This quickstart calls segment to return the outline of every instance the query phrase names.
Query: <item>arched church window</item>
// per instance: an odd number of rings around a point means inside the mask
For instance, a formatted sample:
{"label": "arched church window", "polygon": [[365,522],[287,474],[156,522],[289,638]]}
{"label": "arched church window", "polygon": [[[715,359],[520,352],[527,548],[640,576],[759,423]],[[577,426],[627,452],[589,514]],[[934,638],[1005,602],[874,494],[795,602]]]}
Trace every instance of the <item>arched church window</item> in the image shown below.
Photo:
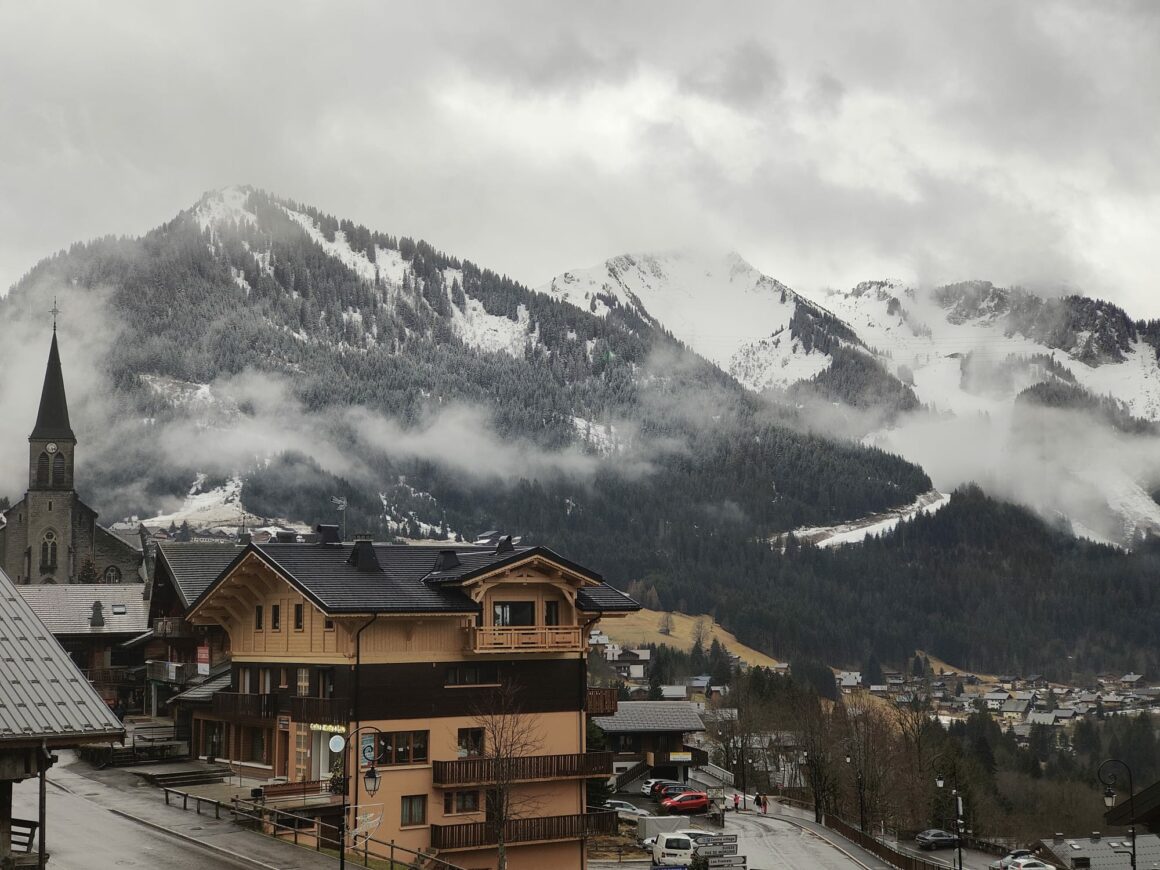
{"label": "arched church window", "polygon": [[54,531],[50,530],[44,533],[41,546],[41,568],[55,568],[57,565],[57,537]]}
{"label": "arched church window", "polygon": [[122,576],[120,569],[115,566],[110,566],[105,569],[103,576],[104,582],[108,584],[115,584],[121,582]]}
{"label": "arched church window", "polygon": [[50,482],[50,459],[47,453],[42,452],[38,458],[36,479],[38,486],[48,486]]}
{"label": "arched church window", "polygon": [[52,486],[60,486],[64,484],[66,475],[66,461],[63,453],[58,452],[53,459],[52,482]]}

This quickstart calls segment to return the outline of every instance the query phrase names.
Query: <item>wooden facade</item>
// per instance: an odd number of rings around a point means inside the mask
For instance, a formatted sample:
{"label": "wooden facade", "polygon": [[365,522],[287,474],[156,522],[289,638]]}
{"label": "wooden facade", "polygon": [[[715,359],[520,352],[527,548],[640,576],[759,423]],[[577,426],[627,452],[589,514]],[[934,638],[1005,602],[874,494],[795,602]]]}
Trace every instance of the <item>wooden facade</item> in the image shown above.
{"label": "wooden facade", "polygon": [[[194,625],[219,625],[228,635],[233,664],[230,689],[214,694],[212,706],[194,713],[194,753],[228,762],[247,775],[296,783],[315,783],[348,771],[349,803],[360,813],[380,817],[373,838],[431,852],[455,849],[455,863],[474,868],[495,867],[495,820],[489,820],[489,794],[498,779],[511,784],[519,810],[509,817],[509,868],[582,868],[584,838],[609,827],[604,815],[586,812],[585,779],[612,776],[613,754],[586,752],[587,636],[600,614],[584,613],[577,606],[577,591],[594,580],[537,555],[463,583],[471,612],[347,612],[329,609],[255,552],[248,552],[191,609],[188,618]],[[486,720],[495,716],[516,717],[529,739],[520,744],[519,757],[496,759],[480,743]],[[374,797],[365,794],[361,774],[372,761],[383,780]],[[353,735],[346,759],[332,755],[327,743],[334,733]],[[509,706],[495,706],[501,696]]]}

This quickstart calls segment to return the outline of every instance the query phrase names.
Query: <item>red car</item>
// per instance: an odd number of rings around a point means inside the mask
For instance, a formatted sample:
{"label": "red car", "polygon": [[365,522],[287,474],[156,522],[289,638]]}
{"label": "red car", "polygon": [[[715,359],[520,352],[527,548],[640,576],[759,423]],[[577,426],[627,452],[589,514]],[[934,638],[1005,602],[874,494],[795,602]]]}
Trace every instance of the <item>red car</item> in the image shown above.
{"label": "red car", "polygon": [[665,799],[661,803],[662,810],[670,814],[706,812],[708,808],[709,800],[707,794],[703,792],[690,791]]}

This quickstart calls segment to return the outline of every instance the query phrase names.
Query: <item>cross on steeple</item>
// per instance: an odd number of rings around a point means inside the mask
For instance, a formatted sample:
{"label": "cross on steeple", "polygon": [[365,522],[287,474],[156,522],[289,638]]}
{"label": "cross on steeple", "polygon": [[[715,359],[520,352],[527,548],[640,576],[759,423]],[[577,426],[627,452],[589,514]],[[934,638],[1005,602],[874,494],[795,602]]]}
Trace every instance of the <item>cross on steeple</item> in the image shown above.
{"label": "cross on steeple", "polygon": [[49,312],[53,317],[53,330],[55,334],[57,327],[57,316],[61,313],[58,307],[56,297],[54,297],[54,302],[53,307]]}

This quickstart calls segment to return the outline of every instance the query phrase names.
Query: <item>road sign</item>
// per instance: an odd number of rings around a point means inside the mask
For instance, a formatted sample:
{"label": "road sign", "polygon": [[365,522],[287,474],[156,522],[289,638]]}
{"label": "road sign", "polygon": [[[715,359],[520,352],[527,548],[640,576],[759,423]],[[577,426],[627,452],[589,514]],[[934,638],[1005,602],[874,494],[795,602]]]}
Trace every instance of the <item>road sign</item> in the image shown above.
{"label": "road sign", "polygon": [[716,856],[707,858],[707,864],[709,868],[733,867],[734,868],[745,868],[747,859],[746,856],[735,856]]}
{"label": "road sign", "polygon": [[696,846],[695,849],[696,854],[707,857],[712,856],[733,856],[738,854],[738,847],[736,843],[729,844]]}
{"label": "road sign", "polygon": [[695,842],[699,845],[710,845],[714,846],[719,845],[733,844],[737,843],[738,835],[734,834],[718,835],[707,834],[694,837]]}

